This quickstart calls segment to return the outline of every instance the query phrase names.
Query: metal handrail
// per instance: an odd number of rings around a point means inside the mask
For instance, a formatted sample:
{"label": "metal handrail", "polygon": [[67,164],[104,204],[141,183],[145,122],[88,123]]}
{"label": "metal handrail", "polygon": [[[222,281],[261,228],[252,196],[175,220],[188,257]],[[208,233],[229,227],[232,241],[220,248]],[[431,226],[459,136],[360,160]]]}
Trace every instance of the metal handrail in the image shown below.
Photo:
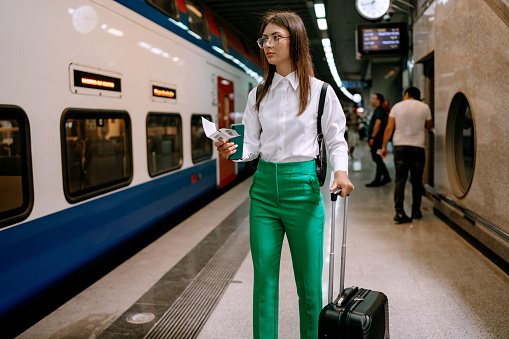
{"label": "metal handrail", "polygon": [[509,241],[509,233],[503,230],[499,227],[488,221],[470,210],[463,207],[455,202],[450,198],[443,194],[439,193],[430,185],[426,184],[425,188],[436,200],[443,201],[447,203],[460,211],[475,221],[489,229],[497,234],[503,238],[504,240]]}
{"label": "metal handrail", "polygon": [[505,24],[509,26],[509,16],[508,16],[506,11],[504,11],[503,7],[505,6],[507,10],[507,6],[503,1],[499,0],[485,0],[485,1],[488,5],[502,20]]}

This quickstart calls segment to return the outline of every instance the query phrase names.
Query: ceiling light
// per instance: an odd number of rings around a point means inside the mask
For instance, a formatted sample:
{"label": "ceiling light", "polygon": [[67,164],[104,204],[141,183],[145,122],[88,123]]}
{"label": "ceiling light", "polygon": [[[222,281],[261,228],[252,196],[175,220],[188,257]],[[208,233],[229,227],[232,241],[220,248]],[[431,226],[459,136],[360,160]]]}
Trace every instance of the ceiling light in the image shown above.
{"label": "ceiling light", "polygon": [[328,29],[327,22],[325,18],[321,18],[323,19],[317,19],[318,26],[320,30],[326,30]]}
{"label": "ceiling light", "polygon": [[316,3],[315,5],[314,3],[314,8],[316,16],[316,18],[325,18],[326,14],[325,9],[325,7],[323,3]]}
{"label": "ceiling light", "polygon": [[[345,95],[348,98],[354,101],[357,100],[361,101],[363,98],[358,95],[354,97],[343,85],[336,66],[335,63],[331,46],[331,42],[329,38],[322,38],[322,43],[326,57],[327,63],[331,72],[331,74],[336,84]],[[322,36],[327,36],[327,23],[325,18],[325,9],[323,13],[323,18],[317,20],[320,29],[326,32],[322,32]],[[315,3],[315,11],[317,15],[317,19],[321,14],[317,10],[317,5],[320,5]],[[320,27],[320,22],[322,19],[325,25],[325,28]]]}

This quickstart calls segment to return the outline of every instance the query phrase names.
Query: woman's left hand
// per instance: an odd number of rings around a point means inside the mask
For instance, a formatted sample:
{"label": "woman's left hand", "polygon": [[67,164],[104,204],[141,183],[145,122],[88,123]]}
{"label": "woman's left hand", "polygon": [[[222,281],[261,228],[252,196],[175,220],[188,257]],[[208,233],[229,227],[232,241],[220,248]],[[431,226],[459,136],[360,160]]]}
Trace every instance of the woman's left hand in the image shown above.
{"label": "woman's left hand", "polygon": [[348,175],[346,171],[336,171],[334,174],[334,180],[330,189],[331,193],[336,187],[341,187],[341,192],[340,196],[344,197],[351,193],[354,189],[354,187],[350,180],[348,179]]}

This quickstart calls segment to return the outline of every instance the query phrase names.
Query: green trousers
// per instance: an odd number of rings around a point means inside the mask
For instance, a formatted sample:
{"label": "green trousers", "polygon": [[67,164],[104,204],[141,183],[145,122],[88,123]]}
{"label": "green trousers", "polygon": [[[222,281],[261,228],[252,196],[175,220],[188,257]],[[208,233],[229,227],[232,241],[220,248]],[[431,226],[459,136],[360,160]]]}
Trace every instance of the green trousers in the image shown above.
{"label": "green trousers", "polygon": [[251,203],[250,208],[250,241],[254,272],[253,311],[253,331],[255,339],[270,339],[278,337],[278,313],[280,258],[284,234],[286,233],[291,253],[299,302],[300,327],[301,339],[316,339],[318,335],[318,320],[322,305],[322,296],[321,285],[323,258],[323,231],[325,219],[323,201],[316,173],[315,161],[276,164],[260,160],[250,190]]}

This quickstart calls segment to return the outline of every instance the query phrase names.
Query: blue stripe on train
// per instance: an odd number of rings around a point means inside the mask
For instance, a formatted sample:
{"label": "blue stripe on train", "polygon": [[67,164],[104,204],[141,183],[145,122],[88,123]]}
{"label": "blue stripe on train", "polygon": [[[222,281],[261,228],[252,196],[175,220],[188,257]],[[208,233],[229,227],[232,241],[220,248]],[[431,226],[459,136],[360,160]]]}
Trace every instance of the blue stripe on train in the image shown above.
{"label": "blue stripe on train", "polygon": [[[198,39],[190,34],[184,29],[169,21],[168,17],[151,6],[147,4],[145,0],[113,0],[115,1],[174,33],[192,43],[212,54],[220,58],[235,67],[244,71],[241,67],[231,60],[223,56],[211,47],[214,46],[221,48],[221,43],[219,38],[211,34],[211,43]],[[230,47],[229,54],[239,60],[252,70],[261,72],[260,68],[238,52]],[[187,23],[187,18],[186,13],[180,11],[180,22],[184,24]]]}
{"label": "blue stripe on train", "polygon": [[[85,203],[74,206],[62,211],[0,231],[0,318],[17,307],[98,259],[127,240],[135,236],[155,222],[177,210],[198,197],[216,188],[216,160],[211,160],[196,166],[155,179],[143,184],[131,187]],[[201,174],[201,179],[193,184],[190,177],[195,174]]]}

